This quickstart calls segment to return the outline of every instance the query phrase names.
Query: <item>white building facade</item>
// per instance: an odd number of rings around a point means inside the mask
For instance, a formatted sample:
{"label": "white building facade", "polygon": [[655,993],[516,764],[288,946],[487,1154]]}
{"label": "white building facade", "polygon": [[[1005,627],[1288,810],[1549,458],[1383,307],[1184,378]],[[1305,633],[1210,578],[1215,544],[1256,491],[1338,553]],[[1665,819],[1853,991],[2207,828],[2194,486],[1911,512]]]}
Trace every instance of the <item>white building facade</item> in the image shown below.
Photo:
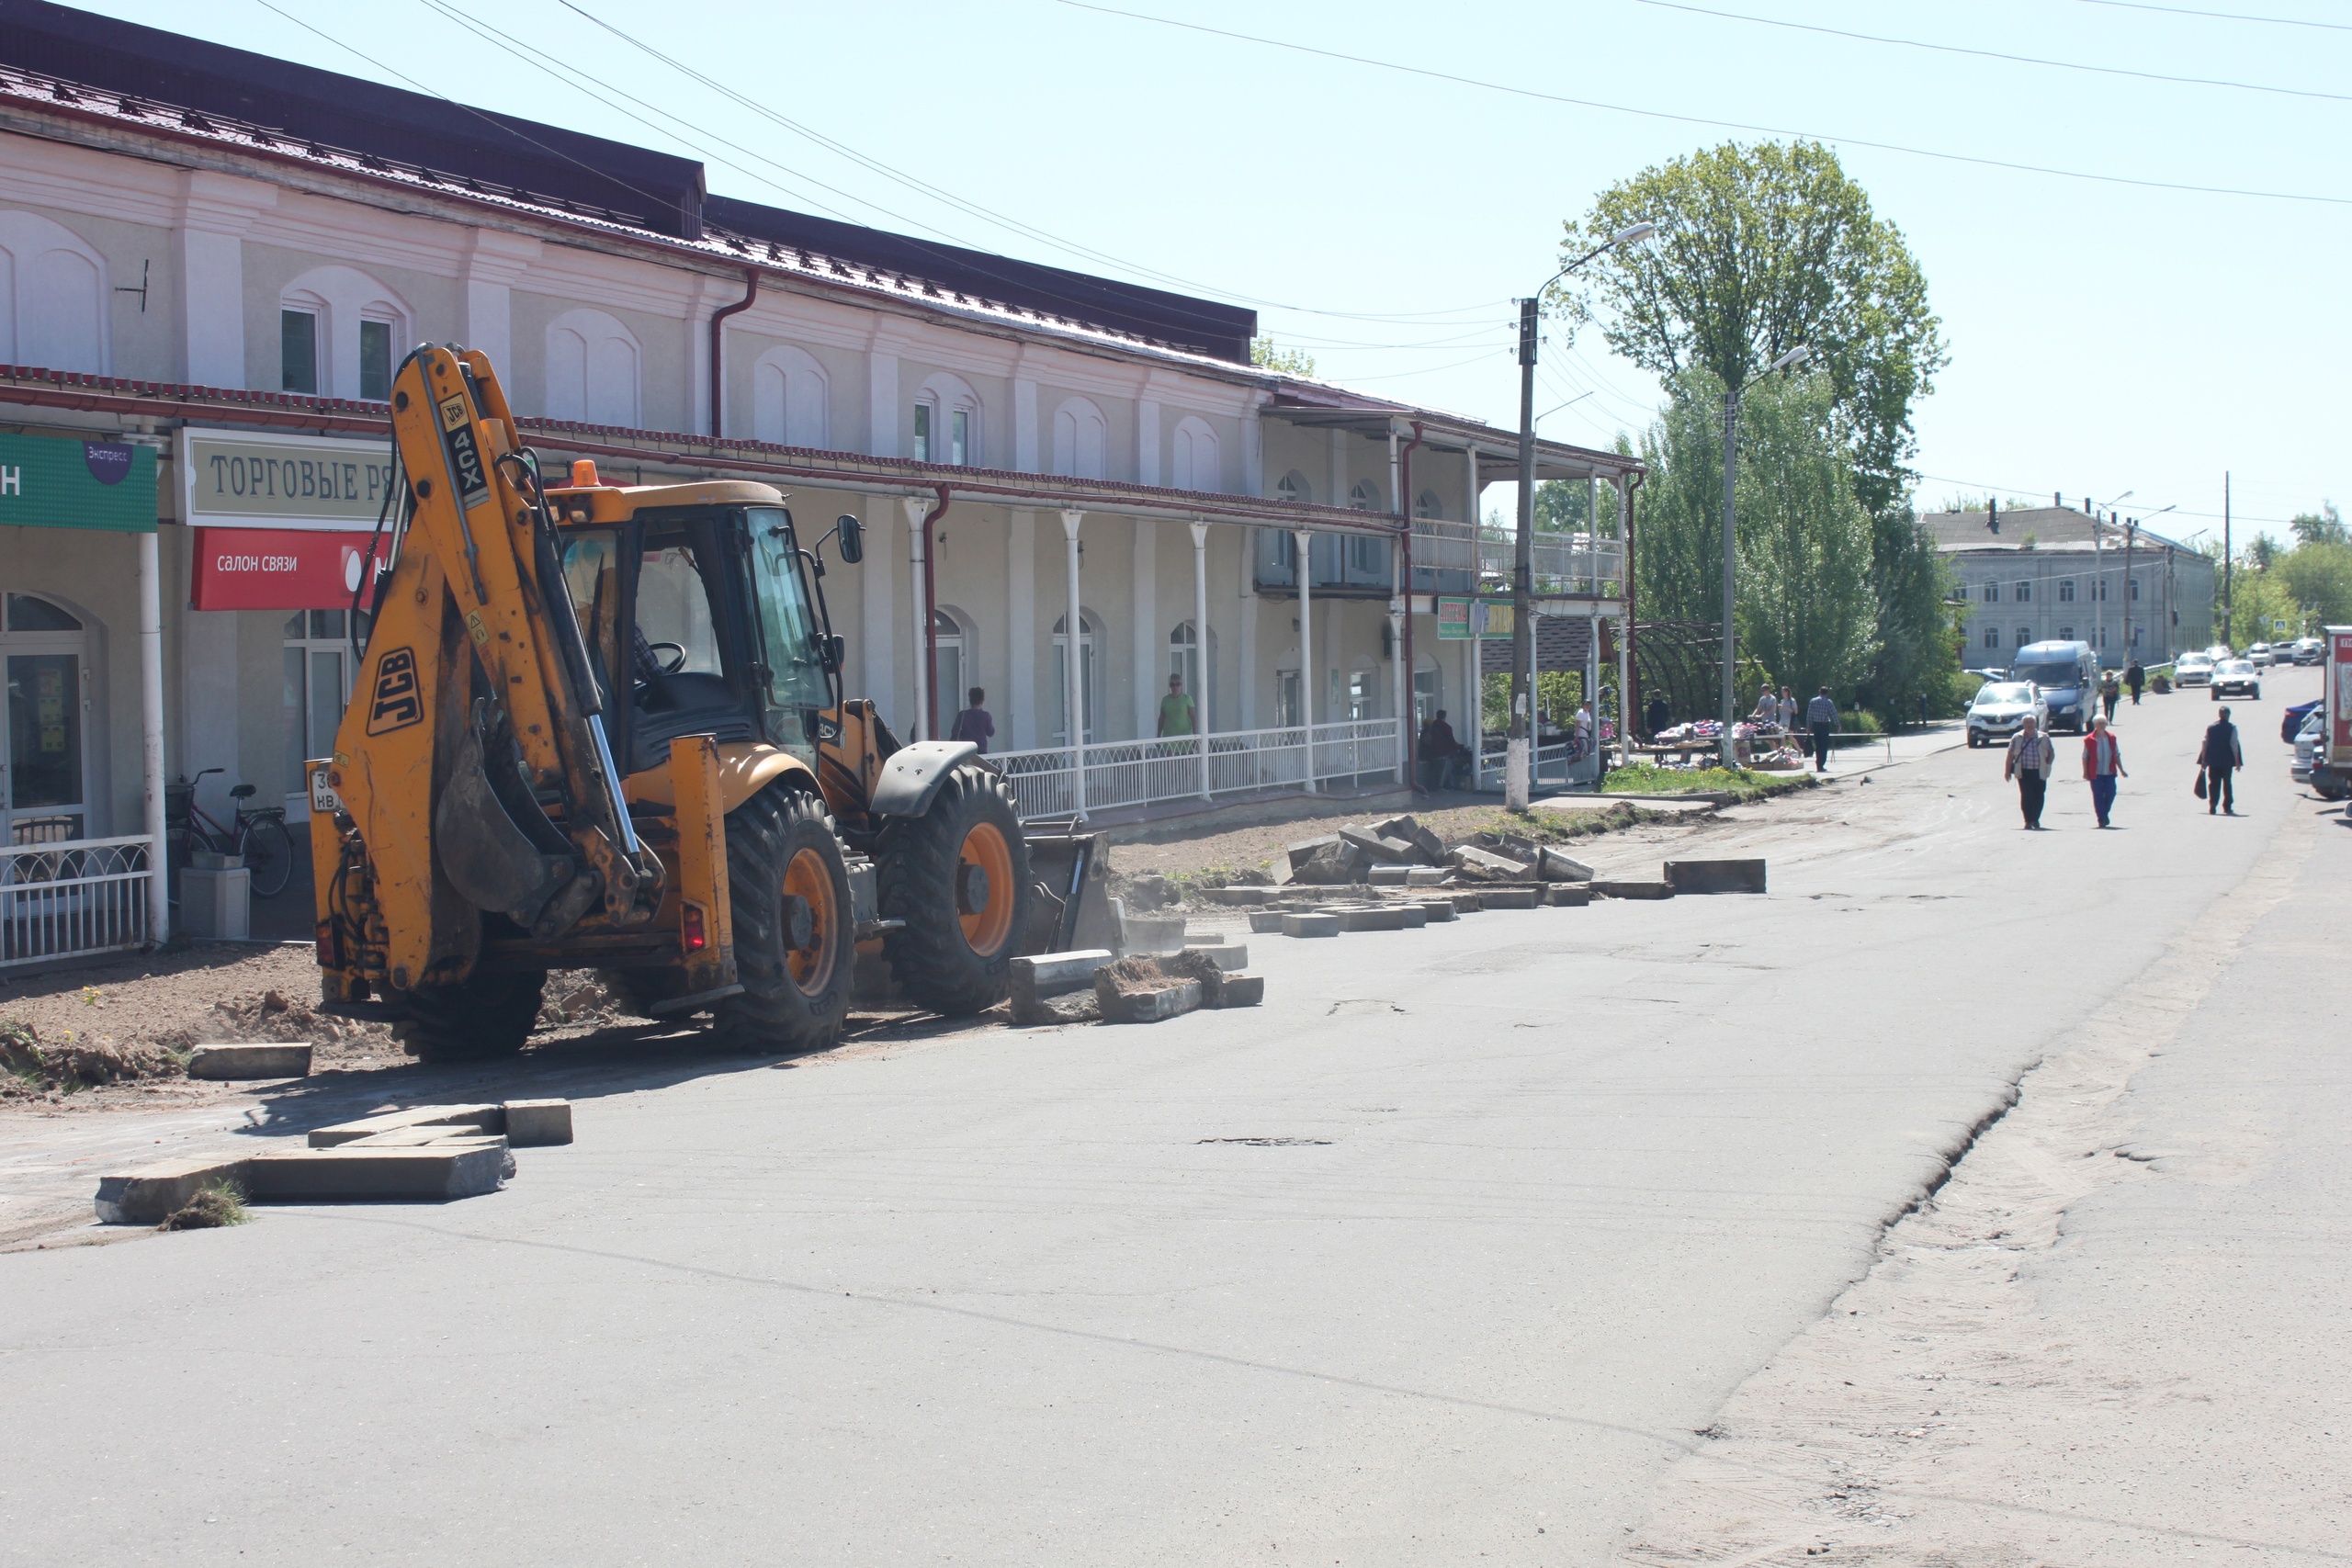
{"label": "white building facade", "polygon": [[2211,558],[2143,527],[2099,520],[2072,507],[1926,513],[1921,520],[1952,568],[1954,597],[1967,606],[1961,660],[1966,668],[2007,668],[2018,649],[2041,640],[2079,640],[2091,644],[2107,665],[2158,664],[2214,640],[2216,566]]}
{"label": "white building facade", "polygon": [[[402,161],[404,94],[73,13],[75,38],[0,44],[0,433],[87,448],[93,473],[123,449],[153,454],[154,526],[140,533],[13,514],[0,477],[0,657],[73,649],[74,723],[11,726],[72,750],[73,801],[47,784],[4,803],[51,840],[117,838],[153,829],[155,776],[203,778],[197,803],[225,820],[237,781],[301,815],[298,762],[327,749],[354,667],[347,611],[390,479],[385,396],[399,359],[421,340],[486,351],[548,467],[587,457],[622,483],[729,476],[775,483],[804,523],[858,515],[870,539],[862,566],[833,564],[825,583],[853,693],[874,697],[902,739],[944,732],[969,687],[982,688],[1026,815],[1092,815],[1179,798],[1400,776],[1409,691],[1459,713],[1476,679],[1464,644],[1436,636],[1437,594],[1476,592],[1498,548],[1475,527],[1482,485],[1511,475],[1516,438],[1469,422],[1250,366],[1250,312],[701,196],[699,167],[620,147],[683,193],[645,220],[571,196],[532,196],[498,145],[440,152],[460,172]],[[272,130],[141,94],[166,53],[275,108]],[[1545,443],[1541,475],[1637,484],[1635,461]],[[1170,674],[1194,696],[1210,745],[1153,745]],[[1586,540],[1584,602],[1619,608],[1619,541]],[[331,120],[357,148],[303,135],[300,117],[343,99],[381,105],[381,121]],[[38,69],[67,58],[83,79]]]}

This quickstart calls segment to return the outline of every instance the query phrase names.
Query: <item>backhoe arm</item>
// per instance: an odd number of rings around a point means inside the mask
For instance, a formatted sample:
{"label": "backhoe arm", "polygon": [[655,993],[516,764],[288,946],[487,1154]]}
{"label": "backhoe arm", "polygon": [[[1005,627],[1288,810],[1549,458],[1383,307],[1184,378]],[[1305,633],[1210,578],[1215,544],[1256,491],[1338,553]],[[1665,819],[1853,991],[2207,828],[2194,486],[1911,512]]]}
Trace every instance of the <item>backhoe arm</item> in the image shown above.
{"label": "backhoe arm", "polygon": [[503,915],[542,942],[587,922],[622,930],[650,921],[662,899],[662,864],[636,840],[608,744],[600,688],[562,573],[560,546],[531,460],[486,355],[424,346],[405,360],[392,388],[394,442],[407,485],[407,517],[328,773],[362,848],[345,852],[342,875],[363,881],[344,895],[368,912],[357,944],[369,953],[365,978],[398,990],[464,977],[480,949],[481,911]]}

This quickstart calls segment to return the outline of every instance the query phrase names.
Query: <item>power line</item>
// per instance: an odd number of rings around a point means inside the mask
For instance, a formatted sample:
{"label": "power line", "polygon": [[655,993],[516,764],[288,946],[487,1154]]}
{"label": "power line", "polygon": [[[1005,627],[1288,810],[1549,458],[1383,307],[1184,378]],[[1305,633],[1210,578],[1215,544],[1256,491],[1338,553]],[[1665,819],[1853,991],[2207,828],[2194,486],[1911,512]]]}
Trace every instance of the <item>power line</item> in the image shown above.
{"label": "power line", "polygon": [[1711,9],[1673,0],[1636,0],[1639,4],[1701,16],[1885,45],[1951,53],[2016,63],[2178,85],[2187,85],[2352,103],[2352,95],[2223,80],[2174,75],[2115,67],[2029,56],[1866,33],[1787,20]]}
{"label": "power line", "polygon": [[1124,10],[1086,0],[1055,0],[1057,4],[1106,15],[1540,101],[1716,129],[1842,144],[1964,164],[2143,188],[2352,207],[2352,197],[2346,197],[2188,184],[2033,164],[1782,127],[1724,120],[1566,96],[1157,16]]}
{"label": "power line", "polygon": [[2146,3],[2143,0],[2081,0],[2085,3],[2155,13],[2213,19],[2332,30],[2352,31],[2352,25],[2305,19],[2258,16],[2196,9]]}
{"label": "power line", "polygon": [[[1988,481],[1930,474],[1913,469],[1914,478],[1934,480],[1939,483],[1961,485],[1990,493],[1996,491],[2010,496],[2034,495],[2040,493],[2035,487],[1992,483]],[[2259,516],[2234,510],[2228,515],[2238,521],[2289,525],[2293,519]],[[2199,511],[2176,506],[2169,511],[2171,515],[2217,521],[2222,519],[2223,513]],[[2156,513],[2153,511],[2143,513],[2133,508],[2129,510],[2152,521]]]}

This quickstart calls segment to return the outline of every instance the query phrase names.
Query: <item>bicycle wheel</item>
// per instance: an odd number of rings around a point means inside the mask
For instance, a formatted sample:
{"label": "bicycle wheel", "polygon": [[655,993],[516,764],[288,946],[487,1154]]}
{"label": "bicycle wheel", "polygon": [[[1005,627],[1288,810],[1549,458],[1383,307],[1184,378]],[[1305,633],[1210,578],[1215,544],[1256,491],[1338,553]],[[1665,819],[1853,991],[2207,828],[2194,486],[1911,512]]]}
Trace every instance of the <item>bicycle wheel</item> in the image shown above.
{"label": "bicycle wheel", "polygon": [[238,845],[249,874],[250,891],[254,897],[271,898],[283,892],[288,883],[293,857],[291,840],[283,822],[273,816],[246,822]]}

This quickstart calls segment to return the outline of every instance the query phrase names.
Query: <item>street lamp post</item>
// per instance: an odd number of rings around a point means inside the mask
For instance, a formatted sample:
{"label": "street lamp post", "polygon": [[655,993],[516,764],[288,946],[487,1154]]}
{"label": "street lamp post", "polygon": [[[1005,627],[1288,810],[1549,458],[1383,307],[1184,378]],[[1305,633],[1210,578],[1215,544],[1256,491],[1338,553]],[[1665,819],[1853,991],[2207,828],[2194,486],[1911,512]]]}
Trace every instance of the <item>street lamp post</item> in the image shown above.
{"label": "street lamp post", "polygon": [[1728,771],[1736,764],[1732,726],[1735,722],[1736,637],[1734,616],[1736,599],[1736,457],[1737,417],[1740,400],[1746,391],[1769,376],[1799,364],[1810,355],[1810,346],[1801,344],[1786,353],[1737,389],[1725,391],[1724,401],[1724,472],[1722,511],[1722,644],[1720,759],[1722,766]]}
{"label": "street lamp post", "polygon": [[1656,231],[1656,224],[1645,220],[1629,226],[1555,272],[1530,297],[1520,300],[1519,358],[1521,368],[1521,419],[1518,479],[1519,489],[1512,596],[1511,692],[1506,771],[1506,807],[1524,810],[1532,801],[1533,691],[1530,672],[1532,652],[1533,497],[1535,467],[1533,400],[1541,295],[1555,283],[1606,252],[1624,244],[1646,242]]}

